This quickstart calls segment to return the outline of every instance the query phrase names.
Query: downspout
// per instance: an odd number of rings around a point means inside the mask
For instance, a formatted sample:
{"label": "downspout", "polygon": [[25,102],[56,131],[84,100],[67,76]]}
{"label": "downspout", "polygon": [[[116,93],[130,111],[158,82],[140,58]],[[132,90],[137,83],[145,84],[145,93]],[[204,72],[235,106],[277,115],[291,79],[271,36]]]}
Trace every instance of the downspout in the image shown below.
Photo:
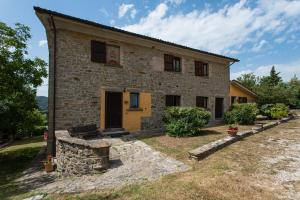
{"label": "downspout", "polygon": [[53,97],[52,101],[53,101],[52,120],[52,127],[53,125],[52,132],[53,130],[52,134],[53,138],[52,145],[52,155],[55,156],[56,154],[56,146],[55,129],[56,126],[55,121],[55,116],[56,98],[55,99],[56,93],[56,47],[57,49],[56,40],[56,27],[53,19],[53,15],[50,15],[52,25],[53,29],[54,44],[53,45]]}

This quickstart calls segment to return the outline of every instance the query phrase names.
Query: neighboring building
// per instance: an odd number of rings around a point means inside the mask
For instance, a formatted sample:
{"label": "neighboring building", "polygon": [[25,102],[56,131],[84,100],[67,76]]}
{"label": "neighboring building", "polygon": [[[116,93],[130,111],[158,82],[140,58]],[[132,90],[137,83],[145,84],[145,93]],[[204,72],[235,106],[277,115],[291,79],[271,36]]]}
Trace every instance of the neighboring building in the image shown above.
{"label": "neighboring building", "polygon": [[46,29],[49,51],[49,146],[54,145],[54,139],[53,134],[54,130],[64,129],[85,124],[95,124],[102,129],[121,127],[132,132],[144,130],[162,129],[162,115],[166,106],[203,106],[212,112],[212,119],[221,118],[223,113],[230,106],[229,93],[229,83],[230,65],[239,60],[191,48],[107,26],[69,16],[40,8],[35,7],[36,13]]}
{"label": "neighboring building", "polygon": [[244,86],[239,82],[235,80],[232,80],[230,83],[230,103],[231,105],[235,103],[252,103],[256,102],[258,97],[257,94],[252,91]]}

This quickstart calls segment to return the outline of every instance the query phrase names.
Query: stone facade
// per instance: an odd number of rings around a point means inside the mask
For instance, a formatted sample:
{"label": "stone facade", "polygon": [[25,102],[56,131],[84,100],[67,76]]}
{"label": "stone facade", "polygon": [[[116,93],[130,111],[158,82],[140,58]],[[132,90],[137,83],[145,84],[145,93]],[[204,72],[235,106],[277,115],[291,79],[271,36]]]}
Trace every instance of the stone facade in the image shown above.
{"label": "stone facade", "polygon": [[116,42],[120,45],[121,57],[121,67],[114,67],[91,62],[90,57],[90,46],[91,40],[96,40],[103,41],[104,39],[67,31],[59,30],[57,34],[57,74],[56,79],[57,83],[56,94],[56,125],[57,129],[63,129],[78,125],[96,123],[99,127],[100,117],[100,100],[101,88],[110,87],[121,88],[138,88],[142,90],[146,90],[152,92],[152,116],[142,121],[148,123],[142,127],[151,128],[162,128],[161,120],[163,111],[165,108],[165,95],[181,95],[181,106],[196,106],[196,96],[205,96],[209,97],[209,109],[214,112],[214,105],[215,97],[223,97],[224,101],[225,111],[227,109],[229,88],[229,68],[224,64],[209,62],[209,77],[196,77],[194,74],[194,58],[186,57],[182,57],[182,64],[183,72],[181,73],[163,71],[163,57],[165,52],[155,49],[137,46],[122,42]]}
{"label": "stone facade", "polygon": [[110,146],[107,142],[97,140],[95,141],[91,141],[75,138],[70,137],[67,131],[56,131],[56,150],[57,166],[57,170],[60,174],[65,175],[79,175],[99,173],[106,171],[109,167],[109,150]]}
{"label": "stone facade", "polygon": [[[129,89],[136,89],[151,93],[151,117],[141,117],[141,130],[150,130],[162,128],[162,115],[165,108],[165,95],[181,95],[181,106],[196,106],[196,96],[208,97],[208,108],[212,114],[212,120],[215,120],[215,97],[224,98],[223,110],[226,111],[229,106],[229,99],[230,73],[229,64],[238,60],[219,55],[198,51],[140,37],[120,32],[110,29],[101,28],[94,24],[80,22],[50,11],[43,10],[36,12],[46,29],[49,49],[49,133],[53,132],[53,118],[55,118],[55,130],[65,129],[75,126],[89,124],[96,124],[99,128],[104,119],[101,119],[101,110],[105,109],[101,102],[101,95],[105,91],[115,90],[122,91]],[[120,66],[116,67],[91,61],[91,39],[120,47]],[[170,54],[181,58],[181,64],[182,72],[170,72],[164,71],[164,54]],[[209,64],[209,77],[204,77],[195,76],[195,60],[202,61]],[[54,63],[56,63],[56,70],[54,78]],[[53,96],[55,96],[55,106],[53,102]],[[52,116],[55,109],[55,117]]]}

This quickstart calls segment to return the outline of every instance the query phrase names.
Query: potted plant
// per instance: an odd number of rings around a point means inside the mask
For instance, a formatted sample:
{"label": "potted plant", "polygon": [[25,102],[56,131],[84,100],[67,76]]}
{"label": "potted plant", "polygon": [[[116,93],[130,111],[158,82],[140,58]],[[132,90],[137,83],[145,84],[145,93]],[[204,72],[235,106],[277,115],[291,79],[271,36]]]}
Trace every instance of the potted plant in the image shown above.
{"label": "potted plant", "polygon": [[47,159],[46,161],[43,161],[45,171],[49,173],[50,172],[52,172],[54,168],[53,167],[52,157],[53,156],[49,155],[48,154]]}
{"label": "potted plant", "polygon": [[231,124],[230,126],[229,124],[229,127],[227,131],[230,136],[236,136],[236,135],[238,131],[238,127],[235,125]]}

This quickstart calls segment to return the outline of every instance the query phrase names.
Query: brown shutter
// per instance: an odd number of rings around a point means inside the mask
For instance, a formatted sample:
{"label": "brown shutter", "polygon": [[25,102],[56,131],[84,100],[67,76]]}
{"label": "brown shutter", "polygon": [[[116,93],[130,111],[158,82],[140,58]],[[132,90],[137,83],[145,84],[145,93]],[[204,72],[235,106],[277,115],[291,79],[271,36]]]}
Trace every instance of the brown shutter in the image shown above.
{"label": "brown shutter", "polygon": [[91,61],[101,63],[106,63],[106,44],[104,42],[94,41],[92,39],[91,44]]}
{"label": "brown shutter", "polygon": [[164,61],[165,71],[173,71],[173,56],[171,55],[165,54],[164,57]]}

